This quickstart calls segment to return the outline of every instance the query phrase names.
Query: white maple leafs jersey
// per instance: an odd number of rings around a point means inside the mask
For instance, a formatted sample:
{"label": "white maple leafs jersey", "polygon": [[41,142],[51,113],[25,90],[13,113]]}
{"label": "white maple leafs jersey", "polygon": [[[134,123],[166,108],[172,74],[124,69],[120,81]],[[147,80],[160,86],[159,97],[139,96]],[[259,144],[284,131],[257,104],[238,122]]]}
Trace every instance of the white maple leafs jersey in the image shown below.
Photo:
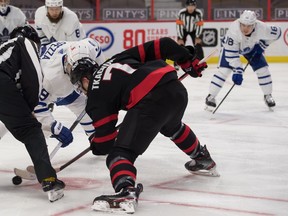
{"label": "white maple leafs jersey", "polygon": [[0,14],[0,36],[1,42],[5,42],[10,38],[10,34],[13,30],[15,28],[19,26],[24,26],[22,25],[28,24],[25,14],[18,8],[11,5],[9,5],[5,14]]}
{"label": "white maple leafs jersey", "polygon": [[[74,42],[58,41],[59,42],[54,42],[46,46],[46,51],[41,54],[40,58],[40,62],[43,72],[44,76],[43,83],[43,88],[40,97],[40,101],[38,105],[34,111],[37,118],[42,124],[42,128],[45,132],[50,131],[50,126],[54,119],[51,113],[47,108],[48,104],[53,102],[57,105],[65,105],[73,112],[78,116],[85,108],[86,102],[85,104],[86,96],[82,93],[78,92],[77,88],[70,82],[70,78],[64,71],[64,59],[67,52],[69,45]],[[90,58],[96,61],[100,66],[105,60],[104,55],[99,43],[91,38],[87,38],[80,41],[85,44],[92,50],[90,53]],[[85,116],[83,119],[85,120]]]}
{"label": "white maple leafs jersey", "polygon": [[42,45],[48,44],[52,42],[59,41],[78,41],[85,38],[86,36],[84,29],[77,16],[75,13],[66,7],[62,7],[63,15],[62,19],[57,23],[51,23],[47,16],[47,10],[45,6],[42,6],[37,9],[35,13],[35,24],[37,32],[41,40]]}
{"label": "white maple leafs jersey", "polygon": [[225,56],[226,61],[228,61],[230,66],[234,68],[242,67],[242,64],[240,60],[240,55],[244,55],[250,53],[253,49],[256,44],[259,44],[259,40],[264,40],[266,44],[270,44],[275,41],[278,40],[281,35],[281,28],[277,26],[273,26],[258,20],[256,22],[255,28],[249,37],[243,35],[240,29],[240,23],[238,18],[230,25],[229,29],[226,34],[222,41],[223,49],[230,52],[223,52]]}

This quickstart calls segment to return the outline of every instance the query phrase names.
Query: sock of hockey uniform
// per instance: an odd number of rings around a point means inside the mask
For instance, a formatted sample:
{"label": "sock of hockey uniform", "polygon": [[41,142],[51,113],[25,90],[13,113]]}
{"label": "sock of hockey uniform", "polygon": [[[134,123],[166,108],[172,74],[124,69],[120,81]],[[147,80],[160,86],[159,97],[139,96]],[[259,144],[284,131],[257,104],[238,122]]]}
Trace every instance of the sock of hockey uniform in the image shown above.
{"label": "sock of hockey uniform", "polygon": [[180,129],[179,129],[171,139],[181,150],[192,158],[194,158],[197,154],[200,144],[200,143],[193,131],[190,128],[190,127],[184,124],[183,123]]}
{"label": "sock of hockey uniform", "polygon": [[216,72],[212,78],[209,89],[209,94],[213,96],[214,97],[216,97],[220,91],[224,84],[227,77],[232,71],[231,69],[227,68],[220,68],[218,72]]}
{"label": "sock of hockey uniform", "polygon": [[261,88],[265,96],[272,93],[272,80],[271,75],[268,69],[268,67],[264,67],[255,71],[256,75],[257,74],[259,85]]}
{"label": "sock of hockey uniform", "polygon": [[110,164],[109,168],[110,172],[110,176],[113,187],[114,188],[116,192],[118,192],[123,188],[130,186],[133,186],[133,188],[135,184],[137,171],[133,164],[128,160],[124,158],[121,158],[116,161],[114,161]]}

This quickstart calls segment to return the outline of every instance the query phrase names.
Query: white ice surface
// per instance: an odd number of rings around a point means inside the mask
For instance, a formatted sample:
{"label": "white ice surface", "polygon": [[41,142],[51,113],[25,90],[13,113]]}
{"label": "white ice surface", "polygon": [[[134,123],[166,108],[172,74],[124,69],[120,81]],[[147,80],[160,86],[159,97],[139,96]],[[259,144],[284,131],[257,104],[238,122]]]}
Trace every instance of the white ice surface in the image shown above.
{"label": "white ice surface", "polygon": [[[273,95],[277,105],[274,112],[269,111],[263,100],[263,95],[258,85],[256,76],[248,66],[242,86],[235,87],[214,115],[204,110],[204,100],[208,93],[209,84],[212,76],[216,69],[216,65],[212,65],[204,72],[204,76],[200,79],[186,78],[183,82],[189,91],[189,103],[183,121],[191,126],[202,144],[206,144],[217,165],[221,177],[207,177],[192,175],[185,170],[184,165],[189,159],[186,155],[179,151],[173,142],[159,134],[144,154],[138,158],[135,164],[138,170],[137,181],[144,184],[144,191],[141,195],[135,215],[182,216],[238,216],[258,215],[265,216],[276,215],[283,216],[288,215],[288,81],[288,64],[270,64],[274,87]],[[65,181],[67,185],[64,198],[54,203],[49,203],[46,195],[36,181],[24,181],[20,186],[14,186],[11,181],[14,167],[25,169],[31,162],[24,146],[9,134],[0,140],[0,216],[73,216],[112,215],[91,211],[92,200],[97,196],[113,192],[110,182],[109,173],[105,165],[105,158],[94,156],[89,153],[59,173],[58,177]],[[52,161],[55,167],[62,165],[83,150],[88,147],[88,141],[81,127],[77,126],[74,132],[74,142],[69,147],[59,150]],[[56,107],[54,112],[56,119],[61,121],[68,127],[76,119],[67,108]],[[217,98],[218,104],[232,85],[231,78],[227,82]],[[50,153],[58,142],[49,138],[48,143]]]}

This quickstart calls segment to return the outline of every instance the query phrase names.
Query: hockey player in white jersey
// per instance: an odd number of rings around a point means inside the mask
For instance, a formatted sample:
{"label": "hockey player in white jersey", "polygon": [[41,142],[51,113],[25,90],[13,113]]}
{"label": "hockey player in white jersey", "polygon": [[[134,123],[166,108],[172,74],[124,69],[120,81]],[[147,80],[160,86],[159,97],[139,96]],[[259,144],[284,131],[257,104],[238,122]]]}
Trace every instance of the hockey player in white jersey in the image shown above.
{"label": "hockey player in white jersey", "polygon": [[75,13],[63,5],[63,0],[45,0],[45,5],[38,8],[35,13],[35,26],[41,41],[41,44],[44,45],[57,41],[77,41],[85,38],[86,36],[84,29],[77,16]]}
{"label": "hockey player in white jersey", "polygon": [[[87,38],[80,41],[74,42],[55,42],[48,45],[46,50],[40,57],[40,61],[43,71],[44,76],[43,83],[43,87],[38,105],[34,111],[37,118],[42,124],[42,128],[44,131],[45,135],[52,133],[55,136],[56,128],[60,127],[56,138],[63,143],[62,147],[69,145],[73,140],[71,131],[55,120],[51,112],[48,108],[49,103],[53,102],[58,106],[64,105],[68,108],[77,116],[85,109],[86,103],[86,97],[82,92],[78,91],[76,87],[72,85],[69,78],[64,69],[71,60],[67,59],[67,51],[70,46],[76,46],[80,49],[76,49],[74,55],[76,59],[84,57],[88,57],[93,58],[100,66],[105,60],[104,55],[98,42],[90,38]],[[88,137],[94,133],[94,128],[91,120],[89,116],[85,115],[80,122]]]}
{"label": "hockey player in white jersey", "polygon": [[28,24],[25,14],[18,8],[14,6],[10,5],[10,0],[0,0],[0,41],[1,43],[5,42],[10,38],[9,36],[10,34],[14,29],[15,28],[19,26],[23,26],[26,24]]}
{"label": "hockey player in white jersey", "polygon": [[257,20],[255,11],[245,10],[238,19],[233,22],[222,41],[223,46],[220,54],[219,63],[219,70],[214,75],[210,85],[209,94],[206,98],[206,104],[209,109],[216,107],[216,103],[215,98],[218,94],[224,84],[226,79],[231,72],[233,72],[232,79],[235,85],[241,85],[243,80],[243,68],[240,59],[240,55],[243,55],[248,61],[258,78],[259,85],[263,92],[265,102],[269,108],[273,107],[276,105],[272,95],[272,78],[265,58],[263,54],[267,47],[273,42],[279,39],[281,35],[281,31],[280,27],[270,25]]}
{"label": "hockey player in white jersey", "polygon": [[[64,69],[69,65],[73,65],[74,62],[84,57],[88,57],[91,58],[100,65],[105,61],[105,58],[99,43],[91,38],[87,38],[80,41],[74,42],[55,42],[48,45],[46,50],[40,57],[40,62],[44,76],[43,83],[43,87],[39,99],[39,103],[34,110],[34,114],[39,122],[41,122],[43,131],[46,137],[51,135],[57,139],[62,143],[62,147],[68,146],[73,140],[73,136],[70,130],[58,121],[56,121],[48,106],[50,103],[54,103],[58,106],[65,106],[73,112],[77,116],[79,116],[85,108],[86,104],[86,96],[82,93],[76,87],[71,84],[70,79]],[[86,114],[79,123],[83,128],[87,136],[92,136],[95,131],[90,117]],[[7,130],[3,124],[0,124],[0,139],[4,136]],[[73,58],[67,58],[67,54],[68,50]],[[74,45],[78,49],[71,49]]]}

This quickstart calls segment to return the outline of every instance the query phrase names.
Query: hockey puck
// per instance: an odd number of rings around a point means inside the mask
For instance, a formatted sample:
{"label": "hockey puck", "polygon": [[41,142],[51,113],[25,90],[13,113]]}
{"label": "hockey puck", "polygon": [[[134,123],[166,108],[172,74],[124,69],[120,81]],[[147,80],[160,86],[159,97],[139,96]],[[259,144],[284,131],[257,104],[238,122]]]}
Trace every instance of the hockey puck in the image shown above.
{"label": "hockey puck", "polygon": [[12,181],[14,185],[20,185],[22,182],[22,178],[20,176],[16,176],[12,178]]}

